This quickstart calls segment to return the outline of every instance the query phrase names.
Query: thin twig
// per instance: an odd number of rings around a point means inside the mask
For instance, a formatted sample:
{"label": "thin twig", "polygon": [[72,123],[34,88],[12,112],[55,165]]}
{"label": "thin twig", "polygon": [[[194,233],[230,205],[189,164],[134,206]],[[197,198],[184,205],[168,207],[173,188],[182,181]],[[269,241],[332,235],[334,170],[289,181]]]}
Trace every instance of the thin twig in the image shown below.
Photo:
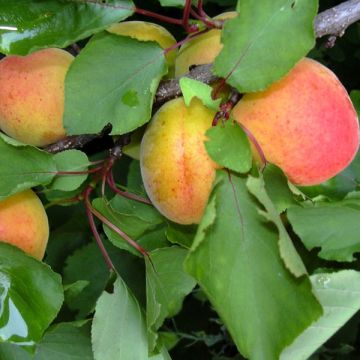
{"label": "thin twig", "polygon": [[347,28],[352,24],[360,20],[360,0],[350,0],[342,3],[334,7],[324,11],[318,14],[315,20],[315,32],[317,39],[327,35],[332,35],[337,37],[341,37],[344,33]]}
{"label": "thin twig", "polygon": [[94,210],[90,202],[90,195],[93,190],[94,189],[90,186],[85,190],[84,195],[84,199],[87,217],[89,222],[90,227],[95,239],[98,246],[101,252],[103,257],[106,264],[110,271],[111,270],[116,271],[115,267],[107,251],[97,230],[93,215]]}
{"label": "thin twig", "polygon": [[103,138],[111,132],[112,126],[111,124],[107,124],[100,133],[96,134],[88,134],[68,136],[61,140],[44,148],[44,150],[50,153],[56,153],[67,150],[72,149],[80,149],[89,143],[94,140]]}
{"label": "thin twig", "polygon": [[[174,79],[166,80],[161,82],[157,90],[155,101],[156,105],[160,105],[168,101],[181,95],[181,90],[179,84],[179,77]],[[184,76],[200,81],[207,84],[210,84],[218,79],[217,75],[212,74],[211,71],[212,64],[206,64],[204,65],[197,66],[190,70],[190,72]]]}

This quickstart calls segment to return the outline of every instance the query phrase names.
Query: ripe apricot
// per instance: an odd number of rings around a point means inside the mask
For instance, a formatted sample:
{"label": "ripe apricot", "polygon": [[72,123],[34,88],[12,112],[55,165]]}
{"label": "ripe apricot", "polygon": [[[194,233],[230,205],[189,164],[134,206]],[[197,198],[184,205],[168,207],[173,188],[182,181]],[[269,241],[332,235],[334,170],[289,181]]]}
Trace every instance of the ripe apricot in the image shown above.
{"label": "ripe apricot", "polygon": [[43,258],[49,235],[49,228],[47,216],[43,206],[40,200],[32,190],[27,190],[11,196],[0,202],[0,241],[9,243],[21,249],[30,255],[40,260]]}
{"label": "ripe apricot", "polygon": [[294,184],[305,186],[318,184],[334,176],[346,167],[354,157],[358,149],[359,143],[359,125],[357,115],[349,97],[345,89],[333,72],[318,62],[308,58],[304,58],[293,68],[289,74],[263,91],[255,93],[246,94],[233,109],[233,115],[237,121],[244,125],[256,139],[268,161],[280,167]]}
{"label": "ripe apricot", "polygon": [[183,98],[179,98],[170,101],[163,105],[154,116],[145,132],[141,145],[140,156],[141,172],[146,191],[153,204],[164,216],[173,221],[182,224],[190,224],[199,222],[203,214],[215,175],[216,164],[209,158],[204,145],[206,138],[205,133],[211,126],[215,113],[207,108],[197,99],[192,100],[188,108],[185,104]]}
{"label": "ripe apricot", "polygon": [[57,141],[65,136],[65,131],[63,127],[64,93],[64,86],[65,76],[70,65],[73,60],[73,56],[64,50],[51,48],[38,51],[26,56],[8,56],[0,61],[0,129],[13,138],[30,145],[39,146],[44,146]]}

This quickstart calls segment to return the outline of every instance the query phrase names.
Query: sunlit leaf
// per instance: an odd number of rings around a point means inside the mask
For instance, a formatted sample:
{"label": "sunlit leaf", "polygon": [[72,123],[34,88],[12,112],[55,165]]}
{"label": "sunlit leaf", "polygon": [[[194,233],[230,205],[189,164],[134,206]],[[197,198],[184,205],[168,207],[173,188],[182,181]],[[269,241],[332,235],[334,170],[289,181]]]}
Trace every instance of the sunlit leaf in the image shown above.
{"label": "sunlit leaf", "polygon": [[125,19],[133,13],[134,5],[131,0],[82,1],[54,0],[18,0],[14,1],[0,0],[0,52],[8,54],[19,54],[24,55],[35,50],[48,47],[58,47],[62,48],[76,42],[104,29],[111,24]]}

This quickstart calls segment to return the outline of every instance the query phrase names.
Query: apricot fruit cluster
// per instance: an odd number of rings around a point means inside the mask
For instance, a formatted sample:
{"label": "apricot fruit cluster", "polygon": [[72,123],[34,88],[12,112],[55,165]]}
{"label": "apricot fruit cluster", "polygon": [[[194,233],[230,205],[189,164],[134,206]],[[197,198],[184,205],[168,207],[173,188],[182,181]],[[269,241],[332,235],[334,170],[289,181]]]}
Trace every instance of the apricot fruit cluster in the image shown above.
{"label": "apricot fruit cluster", "polygon": [[[316,185],[329,179],[347,167],[357,153],[359,145],[359,125],[356,112],[344,87],[332,71],[314,60],[304,58],[296,64],[289,74],[263,91],[255,93],[245,94],[233,110],[232,115],[252,136],[258,144],[253,147],[253,158],[259,162],[262,157],[281,168],[292,183],[301,186]],[[216,167],[213,161],[208,157],[204,148],[205,132],[211,125],[213,114],[197,100],[187,108],[181,98],[167,103],[157,112],[146,131],[142,141],[140,161],[143,179],[147,193],[154,205],[167,218],[181,224],[199,223],[210,193]],[[180,76],[189,71],[191,66],[213,62],[222,47],[219,30],[211,30],[186,44],[180,50],[175,62],[175,74]],[[263,156],[259,156],[257,148],[260,148]],[[227,18],[236,15],[232,12]]]}
{"label": "apricot fruit cluster", "polygon": [[[65,135],[63,124],[64,98],[64,88],[65,76],[70,65],[73,60],[73,56],[64,50],[50,48],[41,50],[26,56],[7,56],[0,61],[0,130],[18,141],[35,146],[44,146],[62,139]],[[26,190],[0,201],[0,241],[12,244],[39,260],[43,259],[49,235],[49,227],[46,212],[40,200],[32,190]]]}
{"label": "apricot fruit cluster", "polygon": [[49,230],[48,219],[44,208],[40,200],[32,190],[27,190],[11,196],[0,202],[0,241],[11,244],[21,249],[25,252],[39,260],[43,259],[49,235]]}

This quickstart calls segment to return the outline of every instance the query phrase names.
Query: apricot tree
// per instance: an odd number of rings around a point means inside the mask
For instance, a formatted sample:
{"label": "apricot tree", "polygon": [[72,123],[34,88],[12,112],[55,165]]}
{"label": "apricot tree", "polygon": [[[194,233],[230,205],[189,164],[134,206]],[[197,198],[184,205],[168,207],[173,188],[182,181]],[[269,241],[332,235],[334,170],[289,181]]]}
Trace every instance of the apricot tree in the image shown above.
{"label": "apricot tree", "polygon": [[360,39],[360,0],[338,1],[297,0],[173,0],[143,1],[121,0],[0,0],[0,137],[0,359],[102,360],[223,359],[337,359],[343,356],[359,357],[360,266],[359,262],[360,172],[358,115],[360,107],[359,49]]}

